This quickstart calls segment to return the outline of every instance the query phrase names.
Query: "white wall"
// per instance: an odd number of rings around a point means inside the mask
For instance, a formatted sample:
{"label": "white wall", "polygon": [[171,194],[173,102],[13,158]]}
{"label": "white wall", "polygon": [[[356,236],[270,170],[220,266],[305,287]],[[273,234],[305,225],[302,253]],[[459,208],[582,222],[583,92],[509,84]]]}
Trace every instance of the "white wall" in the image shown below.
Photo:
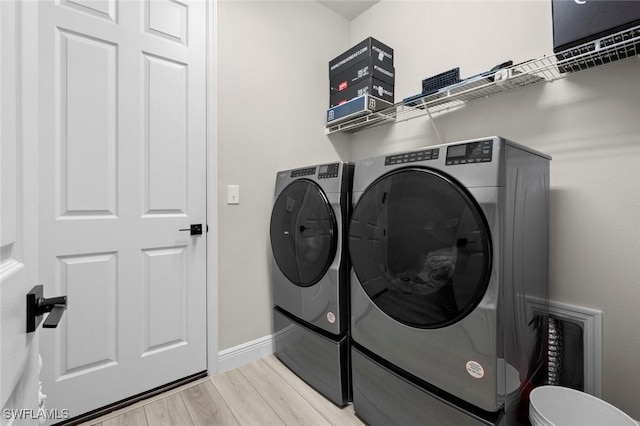
{"label": "white wall", "polygon": [[[219,348],[223,350],[272,334],[271,261],[272,256],[268,234],[276,171],[337,160],[348,156],[349,148],[344,139],[330,143],[325,136],[324,127],[328,102],[328,61],[349,47],[349,22],[314,1],[230,1],[220,1],[218,8],[218,72],[219,238]],[[240,205],[227,205],[227,184],[240,184]]]}
{"label": "white wall", "polygon": [[[557,301],[603,310],[603,398],[640,420],[640,407],[637,403],[640,383],[640,337],[637,312],[640,305],[640,96],[640,58],[632,58],[550,83],[533,86],[469,104],[462,109],[435,116],[434,121],[444,142],[497,134],[540,150],[553,156],[551,167],[551,298]],[[371,35],[395,49],[396,101],[420,92],[422,79],[458,66],[462,77],[472,76],[508,59],[518,62],[540,57],[553,51],[550,1],[405,1],[384,0],[351,22],[351,45]],[[351,159],[434,144],[438,141],[427,117],[357,132],[350,140]]]}

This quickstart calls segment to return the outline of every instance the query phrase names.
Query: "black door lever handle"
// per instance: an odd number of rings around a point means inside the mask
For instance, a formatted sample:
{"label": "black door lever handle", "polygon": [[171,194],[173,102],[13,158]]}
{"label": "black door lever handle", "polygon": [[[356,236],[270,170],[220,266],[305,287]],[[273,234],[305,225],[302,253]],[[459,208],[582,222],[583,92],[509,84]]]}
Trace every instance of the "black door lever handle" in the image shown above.
{"label": "black door lever handle", "polygon": [[194,224],[190,225],[190,228],[180,229],[178,230],[181,231],[189,231],[191,236],[196,235],[201,235],[202,233],[202,224]]}
{"label": "black door lever handle", "polygon": [[43,324],[43,328],[56,328],[60,321],[63,314],[66,309],[66,301],[64,305],[55,305],[50,312],[47,318]]}
{"label": "black door lever handle", "polygon": [[42,320],[44,314],[49,312],[49,314],[43,325],[43,328],[56,328],[60,321],[63,314],[67,307],[67,296],[62,296],[51,298],[43,298],[43,285],[36,285],[27,295],[27,325],[26,323],[28,333],[35,331]]}

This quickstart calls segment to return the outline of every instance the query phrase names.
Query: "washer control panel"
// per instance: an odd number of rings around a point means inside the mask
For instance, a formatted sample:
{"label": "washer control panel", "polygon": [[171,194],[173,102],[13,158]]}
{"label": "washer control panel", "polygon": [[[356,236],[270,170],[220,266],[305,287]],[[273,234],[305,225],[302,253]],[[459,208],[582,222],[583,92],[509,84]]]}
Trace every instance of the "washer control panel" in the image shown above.
{"label": "washer control panel", "polygon": [[447,147],[446,161],[445,165],[456,165],[477,163],[486,162],[491,162],[492,158],[492,150],[493,140],[488,140],[484,141],[473,142],[457,145],[452,145]]}
{"label": "washer control panel", "polygon": [[318,175],[318,179],[335,178],[339,177],[338,176],[340,163],[335,163],[319,166]]}
{"label": "washer control panel", "polygon": [[299,177],[306,176],[315,175],[316,171],[316,167],[311,167],[307,168],[299,169],[291,171],[290,177]]}
{"label": "washer control panel", "polygon": [[385,157],[385,166],[429,160],[434,160],[439,158],[439,149],[425,149],[427,150],[415,151],[401,154],[397,154]]}

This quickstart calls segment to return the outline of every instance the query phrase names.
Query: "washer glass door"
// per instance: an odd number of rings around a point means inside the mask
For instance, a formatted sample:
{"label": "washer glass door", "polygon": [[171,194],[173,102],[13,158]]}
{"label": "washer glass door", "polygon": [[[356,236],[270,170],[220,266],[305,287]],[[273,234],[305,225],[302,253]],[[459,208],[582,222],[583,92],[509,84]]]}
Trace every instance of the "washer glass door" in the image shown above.
{"label": "washer glass door", "polygon": [[317,283],[324,275],[332,263],[336,252],[338,235],[336,219],[330,204],[321,188],[315,183],[308,180],[301,179],[295,181],[286,187],[277,198],[272,212],[270,228],[272,251],[278,267],[289,281],[299,286],[306,287]]}
{"label": "washer glass door", "polygon": [[446,326],[462,319],[475,308],[482,298],[488,285],[491,265],[491,244],[488,226],[479,206],[465,188],[445,174],[434,170],[416,167],[395,170],[379,178],[364,191],[352,214],[349,233],[349,251],[353,267],[359,282],[373,303],[389,316],[407,325],[422,328],[434,328]]}

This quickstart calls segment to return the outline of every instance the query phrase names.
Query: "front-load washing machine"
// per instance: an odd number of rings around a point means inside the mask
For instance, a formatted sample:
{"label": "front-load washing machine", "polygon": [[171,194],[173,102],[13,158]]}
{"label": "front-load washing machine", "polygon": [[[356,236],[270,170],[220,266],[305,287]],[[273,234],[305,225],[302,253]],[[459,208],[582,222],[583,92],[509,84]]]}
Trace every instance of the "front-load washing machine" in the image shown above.
{"label": "front-load washing machine", "polygon": [[353,164],[346,162],[331,163],[278,172],[275,187],[275,200],[270,223],[270,236],[274,262],[272,270],[273,298],[274,303],[275,353],[280,360],[305,381],[336,404],[342,406],[351,400],[349,349],[349,261],[345,243],[349,217]]}
{"label": "front-load washing machine", "polygon": [[444,425],[513,424],[522,391],[544,364],[545,309],[548,287],[549,191],[549,156],[499,137],[487,137],[356,161],[353,188],[353,209],[349,233],[349,249],[352,265],[351,290],[352,377],[354,410],[370,424],[423,424]]}

